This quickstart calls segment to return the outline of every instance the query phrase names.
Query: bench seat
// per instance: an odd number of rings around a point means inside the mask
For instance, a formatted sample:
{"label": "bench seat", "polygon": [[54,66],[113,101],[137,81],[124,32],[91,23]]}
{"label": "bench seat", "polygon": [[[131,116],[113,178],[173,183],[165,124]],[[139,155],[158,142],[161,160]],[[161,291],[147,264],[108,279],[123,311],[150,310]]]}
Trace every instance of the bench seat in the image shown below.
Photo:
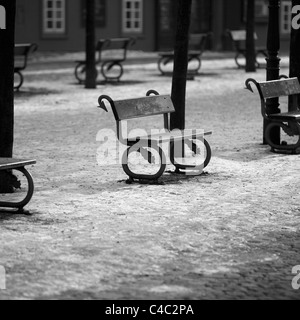
{"label": "bench seat", "polygon": [[[277,150],[280,152],[292,152],[294,155],[300,147],[300,114],[298,98],[300,91],[300,84],[297,77],[289,78],[283,75],[278,78],[280,79],[259,82],[251,78],[247,79],[245,83],[247,89],[253,92],[250,82],[256,86],[261,100],[261,113],[264,120],[264,137],[266,141],[271,147],[271,151],[274,152]],[[279,108],[277,113],[268,113],[267,102],[270,99],[277,99],[279,105],[279,98],[284,97],[289,100],[289,104],[296,110],[281,113]],[[286,135],[286,137],[295,137],[298,141],[294,139],[290,139],[286,141],[282,139],[282,130]],[[291,140],[290,143],[287,142]]]}
{"label": "bench seat", "polygon": [[32,165],[36,163],[36,160],[26,160],[22,159],[6,158],[0,158],[0,170],[6,170],[23,167],[28,165]]}
{"label": "bench seat", "polygon": [[24,43],[26,44],[15,44],[14,49],[14,89],[18,91],[21,87],[24,81],[24,77],[21,71],[25,70],[27,66],[28,60],[28,58],[30,54],[35,52],[38,48],[37,44],[33,43],[27,43],[29,44]]}
{"label": "bench seat", "polygon": [[[245,68],[246,64],[246,36],[247,38],[246,30],[232,30],[226,29],[226,33],[229,37],[232,43],[232,45],[236,53],[235,57],[234,58],[236,64],[238,68]],[[264,66],[264,63],[263,65],[259,63],[257,59],[259,54],[265,58],[269,57],[268,56],[268,53],[266,47],[258,46],[257,47],[255,43],[255,52],[256,66],[259,68]],[[254,40],[257,41],[258,39],[256,32],[254,32]]]}
{"label": "bench seat", "polygon": [[[113,38],[109,39],[99,39],[96,45],[97,58],[96,56],[95,67],[96,67],[100,67],[100,71],[105,81],[110,81],[115,80],[119,81],[122,76],[124,72],[122,63],[127,59],[127,52],[131,46],[135,45],[135,38]],[[79,83],[84,83],[86,79],[86,67],[87,61],[83,59],[84,60],[76,60],[75,72],[75,76]],[[96,69],[96,79],[98,76],[98,72],[97,68]]]}
{"label": "bench seat", "polygon": [[[188,71],[188,75],[193,75],[197,74],[201,67],[201,58],[203,53],[206,49],[207,43],[213,33],[209,32],[207,33],[191,34],[189,35],[188,54],[188,64],[189,62]],[[157,64],[158,68],[162,75],[168,74],[173,72],[169,70],[171,66],[169,68],[165,67],[170,63],[174,63],[174,50],[168,50],[164,51],[158,52],[159,58]],[[194,61],[194,66],[193,64],[189,64]]]}
{"label": "bench seat", "polygon": [[177,131],[170,132],[170,131],[163,133],[138,137],[128,138],[127,140],[131,142],[144,141],[148,141],[163,142],[178,141],[183,140],[194,139],[198,138],[202,136],[211,135],[213,131],[207,131],[196,133],[196,134],[191,131],[193,130],[181,130],[183,131],[175,130]]}
{"label": "bench seat", "polygon": [[287,112],[285,113],[273,114],[269,115],[269,119],[275,120],[286,121],[300,121],[300,111],[295,111],[291,112]]}

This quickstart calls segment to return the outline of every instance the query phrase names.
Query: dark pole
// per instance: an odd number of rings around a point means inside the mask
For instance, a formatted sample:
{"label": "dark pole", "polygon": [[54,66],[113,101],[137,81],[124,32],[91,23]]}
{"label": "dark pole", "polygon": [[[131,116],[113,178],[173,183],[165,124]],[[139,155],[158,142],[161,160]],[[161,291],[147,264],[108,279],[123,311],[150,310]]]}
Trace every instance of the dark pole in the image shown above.
{"label": "dark pole", "polygon": [[185,128],[185,107],[186,89],[186,85],[188,62],[189,27],[190,28],[192,0],[178,0],[178,6],[177,25],[175,42],[174,55],[174,66],[172,84],[172,91],[171,96],[176,112],[171,115],[170,128],[171,130],[176,129],[181,129],[181,130]]}
{"label": "dark pole", "polygon": [[[290,44],[290,71],[289,76],[292,77],[298,77],[298,78],[300,82],[300,29],[298,25],[296,27],[292,25],[291,31]],[[297,110],[297,106],[293,102],[291,98],[289,101],[289,111],[293,111]],[[300,5],[300,0],[292,0],[292,7],[293,9],[296,5]],[[296,19],[298,18],[294,16],[297,14],[295,12],[292,16],[292,22],[294,18]],[[300,96],[299,94],[298,100],[300,103]],[[299,24],[299,19],[297,21]],[[298,12],[297,12],[298,15],[300,13]]]}
{"label": "dark pole", "polygon": [[255,45],[255,41],[254,37],[255,27],[255,0],[248,0],[247,3],[247,13],[246,34],[246,69],[245,67],[246,72],[255,72],[256,70],[256,66]]}
{"label": "dark pole", "polygon": [[[6,18],[5,29],[0,29],[0,104],[0,157],[12,157],[13,153],[14,125],[14,55],[15,33],[15,20],[16,0],[2,0],[0,4],[3,6],[2,13],[5,11]],[[12,192],[12,188],[3,174],[0,174],[0,193]],[[4,23],[0,25],[3,27]]]}
{"label": "dark pole", "polygon": [[96,87],[96,80],[95,57],[95,0],[86,0],[86,64],[87,62],[86,69],[86,77],[85,88],[90,89],[95,89]]}
{"label": "dark pole", "polygon": [[[280,71],[280,58],[278,57],[280,46],[279,18],[280,0],[269,0],[269,18],[267,40],[267,44],[268,58],[266,58],[267,64],[266,71],[266,81],[279,79]],[[267,114],[280,113],[279,104],[279,99],[277,98],[267,99]],[[270,137],[272,141],[276,144],[280,144],[280,127],[274,127],[271,132]],[[264,132],[267,125],[269,121],[264,120]],[[266,144],[265,136],[263,133],[263,143]]]}

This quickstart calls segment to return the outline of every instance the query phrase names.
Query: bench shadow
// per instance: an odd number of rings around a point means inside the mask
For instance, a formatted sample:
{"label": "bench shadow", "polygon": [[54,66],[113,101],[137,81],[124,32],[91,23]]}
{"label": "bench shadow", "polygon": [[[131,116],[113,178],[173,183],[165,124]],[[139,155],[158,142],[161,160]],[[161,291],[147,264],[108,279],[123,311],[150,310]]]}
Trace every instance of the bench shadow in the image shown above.
{"label": "bench shadow", "polygon": [[0,222],[3,221],[14,220],[21,217],[28,217],[32,216],[33,213],[25,209],[23,213],[19,213],[18,211],[12,209],[8,209],[2,208],[0,210]]}
{"label": "bench shadow", "polygon": [[220,76],[220,73],[216,72],[199,72],[196,76],[203,77],[210,76],[208,77],[213,76]]}
{"label": "bench shadow", "polygon": [[29,88],[26,90],[20,90],[14,91],[14,97],[17,98],[29,98],[35,96],[41,95],[45,95],[58,94],[62,92],[58,90],[52,90],[45,88]]}
{"label": "bench shadow", "polygon": [[[214,156],[223,159],[241,162],[257,161],[265,158],[284,157],[291,155],[294,155],[290,152],[272,152],[269,145],[257,144],[248,144],[239,149],[239,147],[217,150],[214,152]],[[300,155],[300,150],[295,153]]]}
{"label": "bench shadow", "polygon": [[97,81],[97,85],[101,85],[106,86],[110,85],[113,86],[117,86],[132,85],[144,83],[144,81],[136,80],[128,80],[112,81],[107,81],[103,80],[101,81]]}
{"label": "bench shadow", "polygon": [[[150,186],[154,186],[161,187],[161,186],[181,184],[188,181],[192,181],[198,179],[203,179],[210,178],[212,174],[204,171],[199,175],[188,175],[171,173],[170,171],[165,171],[161,177],[157,181],[135,180],[133,183],[128,180],[128,177],[124,176],[124,179],[118,180],[112,180],[105,182],[102,184],[94,184],[86,182],[80,186],[80,194],[91,195],[98,194],[100,195],[101,193],[109,190],[111,192],[118,192],[125,189],[136,190],[134,189],[146,188]],[[78,187],[74,185],[74,192],[78,192]],[[67,190],[72,193],[72,187]]]}
{"label": "bench shadow", "polygon": [[[45,217],[44,213],[42,213],[38,211],[33,209],[29,210],[25,208],[24,207],[25,213],[19,213],[13,210],[7,209],[0,209],[0,223],[3,222],[21,220],[19,221],[24,221],[24,218],[29,220],[31,224],[40,225],[51,225],[55,224],[64,223],[68,221],[67,219],[57,218],[49,218]],[[5,228],[5,225],[1,227]]]}
{"label": "bench shadow", "polygon": [[[111,81],[100,80],[96,82],[97,87],[98,86],[117,86],[132,85],[144,83],[144,81],[134,80],[129,80]],[[83,89],[85,85],[82,81],[82,83],[77,82],[73,82],[69,84],[72,85],[81,86]]]}
{"label": "bench shadow", "polygon": [[[201,72],[203,71],[193,74],[187,75],[187,80],[190,81],[196,80],[197,78],[206,77],[220,76],[220,73],[216,72]],[[173,74],[171,71],[170,73],[160,74],[158,75],[161,77],[168,78],[172,78]]]}

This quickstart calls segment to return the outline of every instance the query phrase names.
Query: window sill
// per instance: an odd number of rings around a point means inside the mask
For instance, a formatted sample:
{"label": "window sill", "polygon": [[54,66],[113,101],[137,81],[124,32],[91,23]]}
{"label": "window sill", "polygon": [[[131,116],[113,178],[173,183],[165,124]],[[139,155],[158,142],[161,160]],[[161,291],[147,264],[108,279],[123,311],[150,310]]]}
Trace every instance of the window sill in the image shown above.
{"label": "window sill", "polygon": [[60,34],[52,33],[54,34],[48,33],[50,34],[46,33],[48,34],[43,33],[41,37],[43,39],[47,39],[52,40],[50,39],[57,40],[63,40],[67,39],[67,34]]}

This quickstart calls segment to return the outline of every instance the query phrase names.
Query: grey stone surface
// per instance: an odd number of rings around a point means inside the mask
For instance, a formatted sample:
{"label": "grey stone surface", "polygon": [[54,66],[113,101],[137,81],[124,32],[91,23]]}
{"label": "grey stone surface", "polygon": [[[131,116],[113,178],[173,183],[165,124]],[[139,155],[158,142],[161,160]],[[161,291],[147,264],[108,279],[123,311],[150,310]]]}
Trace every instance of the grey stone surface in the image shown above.
{"label": "grey stone surface", "polygon": [[[162,178],[163,185],[127,185],[124,181],[126,177],[120,165],[110,158],[99,166],[97,162],[97,151],[102,145],[95,137],[100,130],[116,128],[112,112],[105,113],[96,108],[99,95],[106,94],[115,99],[143,96],[149,88],[164,94],[171,92],[171,78],[159,75],[155,61],[139,64],[127,64],[122,82],[113,84],[99,83],[97,90],[86,90],[76,83],[71,65],[62,61],[51,64],[32,63],[25,73],[25,82],[20,93],[15,96],[15,156],[37,159],[37,164],[29,169],[34,177],[36,189],[28,208],[32,213],[31,217],[0,214],[0,264],[6,268],[6,290],[0,291],[0,299],[209,299],[300,299],[300,291],[292,289],[292,268],[300,263],[300,242],[299,237],[300,213],[299,178],[300,166],[299,155],[272,154],[269,147],[262,144],[262,123],[258,95],[244,90],[244,82],[249,76],[262,81],[265,77],[265,69],[249,74],[237,69],[232,58],[218,59],[204,59],[199,75],[187,83],[186,128],[213,129],[213,134],[209,139],[213,153],[211,162],[202,175],[194,177],[177,176],[166,173]],[[283,56],[281,73],[288,74],[288,60]],[[153,128],[153,120],[147,119],[138,125]]]}

